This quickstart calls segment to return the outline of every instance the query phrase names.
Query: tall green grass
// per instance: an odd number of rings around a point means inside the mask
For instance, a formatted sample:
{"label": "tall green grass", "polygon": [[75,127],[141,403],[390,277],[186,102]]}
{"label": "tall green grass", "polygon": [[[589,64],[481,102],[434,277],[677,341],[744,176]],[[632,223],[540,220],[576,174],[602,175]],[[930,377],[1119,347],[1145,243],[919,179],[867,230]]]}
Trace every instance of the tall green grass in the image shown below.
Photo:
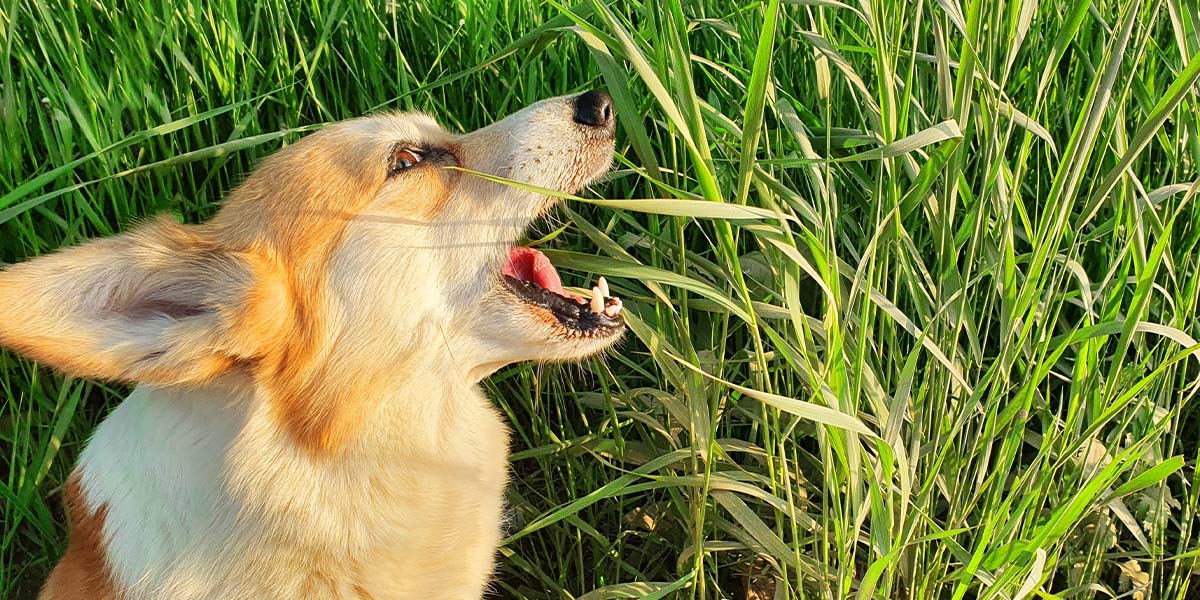
{"label": "tall green grass", "polygon": [[[0,11],[0,258],[11,262],[122,229],[151,213],[170,211],[190,221],[205,218],[257,160],[321,123],[384,109],[424,109],[451,128],[472,130],[539,98],[597,87],[611,90],[619,112],[618,169],[591,193],[616,202],[569,205],[531,234],[575,284],[604,274],[627,303],[631,333],[615,353],[577,365],[523,365],[504,370],[486,383],[514,431],[510,526],[495,587],[500,596],[519,598],[948,598],[953,599],[1196,598],[1199,417],[1194,400],[1200,381],[1198,244],[1200,11],[1186,0],[872,0],[658,1],[262,2],[89,3],[55,0],[9,0]],[[90,431],[126,390],[57,376],[9,354],[1,354],[0,597],[28,597],[64,546],[56,492]]]}

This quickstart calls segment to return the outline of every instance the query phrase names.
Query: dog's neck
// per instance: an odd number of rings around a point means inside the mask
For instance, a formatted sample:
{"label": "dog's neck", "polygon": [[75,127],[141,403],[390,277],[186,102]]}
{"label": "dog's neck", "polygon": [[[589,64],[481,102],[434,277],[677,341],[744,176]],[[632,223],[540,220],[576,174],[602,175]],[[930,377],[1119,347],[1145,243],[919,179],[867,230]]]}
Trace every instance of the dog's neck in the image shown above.
{"label": "dog's neck", "polygon": [[[434,356],[404,364],[395,374],[374,377],[368,373],[361,374],[362,385],[351,392],[328,399],[336,405],[325,407],[331,412],[351,411],[358,414],[356,431],[335,448],[326,449],[338,454],[392,446],[402,437],[407,443],[436,447],[440,435],[446,430],[469,427],[471,418],[481,410],[490,410],[490,404],[480,389],[477,381],[504,365],[484,365],[469,369]],[[201,385],[182,387],[143,387],[139,392],[164,401],[207,404],[220,403],[236,414],[244,414],[246,424],[257,418],[286,433],[287,427],[278,427],[283,417],[272,403],[271,391],[255,381],[253,374],[243,370],[235,370]],[[468,414],[467,422],[456,424],[460,416]],[[299,445],[304,445],[303,440],[290,440]]]}
{"label": "dog's neck", "polygon": [[454,540],[496,540],[508,444],[507,427],[477,386],[456,371],[427,364],[399,379],[380,393],[336,398],[345,402],[370,402],[360,426],[338,447],[320,454],[295,439],[280,424],[268,398],[248,372],[232,372],[198,387],[139,387],[98,429],[79,464],[87,511],[104,511],[114,535],[107,553],[118,581],[132,588],[173,585],[177,567],[215,569],[225,580],[215,580],[214,586],[243,585],[240,574],[248,570],[282,590],[317,564],[324,574],[353,581],[360,561],[400,577],[418,566],[397,567],[396,559],[411,554],[413,540],[436,539],[435,547],[418,546],[417,556],[434,556],[445,544],[445,531],[434,532],[447,514],[476,515],[482,493],[489,516],[479,528],[474,519],[454,520]]}

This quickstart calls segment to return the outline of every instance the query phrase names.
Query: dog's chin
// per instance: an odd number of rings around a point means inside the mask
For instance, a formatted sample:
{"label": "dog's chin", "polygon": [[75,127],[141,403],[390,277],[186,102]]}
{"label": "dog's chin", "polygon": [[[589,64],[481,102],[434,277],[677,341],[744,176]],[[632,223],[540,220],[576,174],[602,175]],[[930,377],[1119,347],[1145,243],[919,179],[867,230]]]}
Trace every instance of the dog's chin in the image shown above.
{"label": "dog's chin", "polygon": [[547,337],[563,342],[592,341],[601,342],[615,340],[624,332],[625,324],[619,310],[620,300],[613,297],[603,297],[598,305],[602,308],[597,311],[591,301],[573,295],[563,296],[541,288],[532,283],[505,276],[502,283],[502,294],[522,319],[545,329],[548,333]]}
{"label": "dog's chin", "polygon": [[568,292],[564,294],[539,287],[536,283],[503,274],[494,291],[494,296],[503,306],[503,324],[508,330],[507,338],[520,360],[563,361],[580,359],[599,353],[613,344],[622,336],[626,328],[620,300],[614,297],[605,297],[597,303]]}
{"label": "dog's chin", "polygon": [[478,381],[507,365],[528,361],[545,362],[562,362],[577,361],[599,354],[615,344],[622,336],[626,328],[623,319],[615,326],[583,330],[563,323],[555,312],[544,307],[527,304],[501,284],[489,296],[488,301],[484,303],[488,315],[485,321],[478,323],[477,333],[488,358],[473,366],[469,375],[473,381]]}
{"label": "dog's chin", "polygon": [[618,341],[626,329],[621,300],[612,295],[605,282],[600,281],[587,296],[575,294],[562,286],[558,274],[545,255],[535,249],[516,246],[510,249],[509,256],[473,315],[474,329],[480,336],[492,358],[484,371],[490,372],[503,365],[524,361],[568,361],[581,359],[601,352]]}

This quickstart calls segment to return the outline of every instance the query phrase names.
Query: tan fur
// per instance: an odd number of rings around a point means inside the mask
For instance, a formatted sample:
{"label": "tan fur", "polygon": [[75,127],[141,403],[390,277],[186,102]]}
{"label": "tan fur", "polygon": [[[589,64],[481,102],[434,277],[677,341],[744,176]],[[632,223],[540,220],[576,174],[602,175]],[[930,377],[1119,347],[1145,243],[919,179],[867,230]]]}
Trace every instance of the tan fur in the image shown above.
{"label": "tan fur", "polygon": [[[277,333],[282,321],[263,310],[262,304],[276,304],[285,297],[271,256],[251,246],[236,248],[221,245],[198,228],[179,225],[161,218],[120,237],[101,240],[16,266],[0,273],[0,303],[11,322],[0,330],[0,342],[60,370],[86,377],[165,383],[200,382],[228,369],[236,360],[254,357],[262,341]],[[133,336],[122,344],[112,345],[115,331],[128,332],[133,320],[156,314],[178,316],[177,322],[158,331]],[[244,326],[251,318],[255,324],[251,330]],[[189,316],[200,316],[193,322],[185,322]]]}
{"label": "tan fur", "polygon": [[[67,490],[72,527],[70,548],[44,589],[44,600],[303,597],[340,598],[425,598],[438,589],[453,597],[479,597],[499,542],[508,437],[505,425],[474,384],[493,370],[514,361],[572,359],[602,350],[616,337],[580,337],[500,285],[498,274],[508,246],[554,200],[437,165],[446,164],[572,192],[605,171],[612,157],[612,132],[582,128],[571,120],[572,97],[546,100],[483,130],[456,137],[421,115],[384,115],[338,123],[267,158],[207,224],[182,225],[162,217],[118,236],[59,251],[0,272],[0,343],[68,374],[142,384],[96,431]],[[403,142],[444,151],[443,161],[389,176],[389,156]]]}
{"label": "tan fur", "polygon": [[[332,372],[320,358],[323,320],[319,314],[325,292],[329,258],[350,223],[375,196],[384,179],[378,166],[381,147],[335,129],[318,133],[270,157],[229,199],[218,215],[206,225],[180,225],[163,217],[124,236],[69,249],[41,260],[15,266],[0,274],[0,303],[15,315],[24,314],[28,327],[0,328],[0,342],[59,370],[91,378],[162,383],[203,382],[240,363],[250,363],[259,378],[271,391],[279,416],[297,439],[316,451],[335,448],[363,416],[353,403],[328,401],[342,388],[352,385],[360,396],[365,383],[359,375]],[[125,349],[106,349],[105,333],[68,321],[60,327],[43,327],[49,319],[47,296],[64,296],[89,300],[84,306],[92,313],[164,309],[199,309],[190,289],[169,289],[177,276],[194,278],[196,288],[225,284],[229,268],[238,268],[245,287],[218,290],[211,302],[226,325],[214,340],[179,328],[170,332],[171,343],[186,351],[163,366],[139,367],[142,357]],[[422,172],[417,180],[405,183],[415,191],[386,206],[388,218],[432,219],[445,204],[447,179],[457,179],[457,172],[439,170]],[[160,304],[137,307],[128,303],[145,295],[158,277],[163,281]],[[121,259],[131,259],[141,268],[120,273],[108,272]],[[155,353],[160,345],[147,340],[145,353]],[[78,279],[79,272],[107,280]],[[210,271],[196,276],[192,269],[197,265]],[[108,293],[95,298],[98,284]]]}
{"label": "tan fur", "polygon": [[72,476],[63,488],[64,505],[68,515],[70,541],[67,550],[43,588],[40,600],[121,600],[121,596],[114,590],[111,574],[105,557],[102,536],[106,508],[93,511],[87,509],[78,476]]}

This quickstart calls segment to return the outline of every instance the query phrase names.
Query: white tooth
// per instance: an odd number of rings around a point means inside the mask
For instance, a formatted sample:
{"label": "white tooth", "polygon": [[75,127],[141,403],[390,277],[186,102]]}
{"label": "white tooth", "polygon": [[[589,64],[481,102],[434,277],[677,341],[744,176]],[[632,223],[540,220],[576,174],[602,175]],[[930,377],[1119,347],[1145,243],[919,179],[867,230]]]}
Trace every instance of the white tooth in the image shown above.
{"label": "white tooth", "polygon": [[594,287],[592,291],[592,297],[590,303],[591,310],[595,313],[601,313],[604,307],[603,297],[599,287]]}
{"label": "white tooth", "polygon": [[601,292],[604,297],[610,297],[610,290],[607,282],[603,276],[598,279],[597,286]]}

